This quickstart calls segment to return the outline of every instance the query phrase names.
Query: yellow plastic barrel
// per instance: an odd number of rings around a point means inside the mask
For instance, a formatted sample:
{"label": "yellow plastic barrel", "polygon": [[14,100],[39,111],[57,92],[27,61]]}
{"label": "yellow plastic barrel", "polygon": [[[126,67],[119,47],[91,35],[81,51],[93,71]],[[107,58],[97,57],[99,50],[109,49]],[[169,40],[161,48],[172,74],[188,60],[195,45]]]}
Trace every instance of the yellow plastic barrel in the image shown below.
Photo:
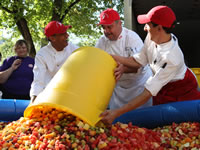
{"label": "yellow plastic barrel", "polygon": [[199,87],[200,87],[200,68],[190,68],[196,76]]}
{"label": "yellow plastic barrel", "polygon": [[61,109],[74,115],[78,117],[89,124],[93,126],[100,120],[99,115],[106,109],[115,86],[114,70],[116,66],[116,63],[112,57],[101,49],[92,47],[83,47],[78,49],[69,57],[44,90],[38,95],[33,104],[30,104],[26,109],[24,113],[25,117],[31,116],[34,109],[40,108],[44,106],[50,106],[56,108]]}

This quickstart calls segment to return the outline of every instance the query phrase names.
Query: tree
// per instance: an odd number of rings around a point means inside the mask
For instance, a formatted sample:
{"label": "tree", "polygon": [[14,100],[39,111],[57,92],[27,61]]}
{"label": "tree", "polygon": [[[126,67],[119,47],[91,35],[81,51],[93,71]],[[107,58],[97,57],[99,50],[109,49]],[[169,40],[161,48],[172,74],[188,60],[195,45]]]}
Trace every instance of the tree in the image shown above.
{"label": "tree", "polygon": [[11,39],[6,39],[2,37],[1,36],[1,32],[0,34],[0,42],[1,40],[0,47],[0,52],[2,56],[0,63],[4,62],[3,61],[6,57],[7,56],[13,56],[14,54],[14,49],[13,51],[14,43]]}
{"label": "tree", "polygon": [[56,20],[61,22],[64,24],[70,24],[73,28],[69,31],[80,37],[91,37],[95,38],[99,37],[100,33],[97,33],[98,27],[97,28],[98,20],[99,12],[100,12],[107,8],[111,8],[115,7],[121,15],[123,11],[123,0],[103,0],[105,1],[99,0],[0,0],[0,28],[4,28],[13,29],[13,35],[16,36],[22,35],[23,37],[28,43],[30,47],[30,55],[34,57],[36,52],[35,48],[34,43],[39,42],[44,37],[43,32],[45,25],[52,20]]}

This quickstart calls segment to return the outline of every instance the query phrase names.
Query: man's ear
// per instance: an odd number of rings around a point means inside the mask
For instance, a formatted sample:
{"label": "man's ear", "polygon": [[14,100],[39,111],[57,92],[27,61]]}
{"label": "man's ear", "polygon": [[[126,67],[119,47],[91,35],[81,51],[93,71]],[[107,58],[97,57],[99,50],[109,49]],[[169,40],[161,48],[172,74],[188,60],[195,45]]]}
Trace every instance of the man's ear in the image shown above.
{"label": "man's ear", "polygon": [[55,42],[55,37],[53,36],[48,37],[49,40],[53,42],[54,40]]}
{"label": "man's ear", "polygon": [[120,20],[119,19],[119,24],[122,25],[122,21]]}
{"label": "man's ear", "polygon": [[163,28],[161,25],[158,25],[158,31],[161,31]]}

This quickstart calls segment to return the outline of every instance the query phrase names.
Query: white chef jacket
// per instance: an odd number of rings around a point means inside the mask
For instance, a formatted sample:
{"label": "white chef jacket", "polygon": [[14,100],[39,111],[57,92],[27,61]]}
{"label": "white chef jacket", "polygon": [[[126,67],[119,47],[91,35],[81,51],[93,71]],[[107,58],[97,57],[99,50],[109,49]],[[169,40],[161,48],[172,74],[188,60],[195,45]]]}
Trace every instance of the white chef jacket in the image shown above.
{"label": "white chef jacket", "polygon": [[[109,106],[111,110],[112,109],[118,108],[129,102],[131,100],[143,92],[144,88],[144,84],[145,84],[147,79],[152,75],[152,73],[149,67],[145,65],[145,67],[140,68],[137,73],[124,73],[120,79],[117,83],[112,95]],[[122,28],[122,31],[119,37],[116,41],[111,41],[103,35],[99,40],[96,45],[96,47],[97,47],[104,50],[110,54],[118,55],[126,57],[129,57],[136,53],[140,51],[140,50],[143,45],[143,43],[140,37],[134,32],[125,28]],[[150,99],[147,103],[140,107],[145,107],[153,105],[152,104],[152,99]]]}
{"label": "white chef jacket", "polygon": [[33,70],[34,75],[34,79],[31,86],[30,95],[31,96],[35,95],[36,97],[40,92],[44,91],[43,90],[47,85],[53,77],[58,71],[64,63],[69,56],[70,56],[72,52],[78,48],[75,44],[74,46],[70,41],[68,44],[62,51],[58,51],[52,46],[50,42],[47,45],[43,47],[36,53],[34,69]]}
{"label": "white chef jacket", "polygon": [[148,79],[145,85],[146,89],[150,91],[153,96],[156,96],[160,89],[169,82],[171,82],[183,79],[185,75],[187,68],[184,61],[184,57],[182,52],[178,44],[178,41],[176,37],[172,34],[171,35],[171,39],[169,42],[161,44],[157,44],[154,42],[150,40],[150,36],[148,34],[145,40],[144,46],[141,51],[142,52],[133,55],[137,62],[144,66],[149,63],[153,73],[153,76]]}

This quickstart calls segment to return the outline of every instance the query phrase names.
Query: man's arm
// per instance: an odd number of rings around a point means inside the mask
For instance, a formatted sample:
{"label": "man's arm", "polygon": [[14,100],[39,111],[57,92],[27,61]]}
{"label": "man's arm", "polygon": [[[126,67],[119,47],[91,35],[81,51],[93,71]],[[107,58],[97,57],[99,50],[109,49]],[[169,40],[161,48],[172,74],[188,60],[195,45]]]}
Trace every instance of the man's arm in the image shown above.
{"label": "man's arm", "polygon": [[45,79],[45,74],[47,69],[46,67],[44,57],[43,59],[42,55],[36,55],[35,59],[34,70],[33,68],[34,79],[31,85],[30,93],[31,101],[32,102],[34,102],[35,99],[40,92],[44,89],[45,85],[44,81]]}
{"label": "man's arm", "polygon": [[116,61],[120,63],[129,68],[139,69],[142,65],[137,62],[134,58],[135,57],[126,57],[114,55],[111,56],[116,60],[114,61]]}
{"label": "man's arm", "polygon": [[[135,61],[136,60],[132,57],[125,57],[114,55],[111,56],[115,59],[116,63],[117,61],[117,66],[114,71],[114,73],[116,81],[118,81],[121,77],[123,73],[137,73],[138,69],[143,65],[141,65]],[[128,67],[128,64],[132,64],[130,65]]]}
{"label": "man's arm", "polygon": [[119,109],[118,111],[119,115],[123,114],[134,109],[135,109],[144,104],[152,97],[152,94],[145,88],[143,92],[135,98],[131,100],[131,101],[120,108]]}
{"label": "man's arm", "polygon": [[133,68],[125,66],[124,67],[124,73],[137,73],[138,69],[137,68]]}
{"label": "man's arm", "polygon": [[121,107],[117,109],[111,110],[107,110],[103,112],[100,116],[101,118],[102,116],[102,120],[105,124],[109,125],[112,124],[113,121],[118,117],[123,114],[127,112],[135,109],[144,104],[152,97],[151,93],[145,88],[143,92],[135,98],[133,99],[128,103]]}

